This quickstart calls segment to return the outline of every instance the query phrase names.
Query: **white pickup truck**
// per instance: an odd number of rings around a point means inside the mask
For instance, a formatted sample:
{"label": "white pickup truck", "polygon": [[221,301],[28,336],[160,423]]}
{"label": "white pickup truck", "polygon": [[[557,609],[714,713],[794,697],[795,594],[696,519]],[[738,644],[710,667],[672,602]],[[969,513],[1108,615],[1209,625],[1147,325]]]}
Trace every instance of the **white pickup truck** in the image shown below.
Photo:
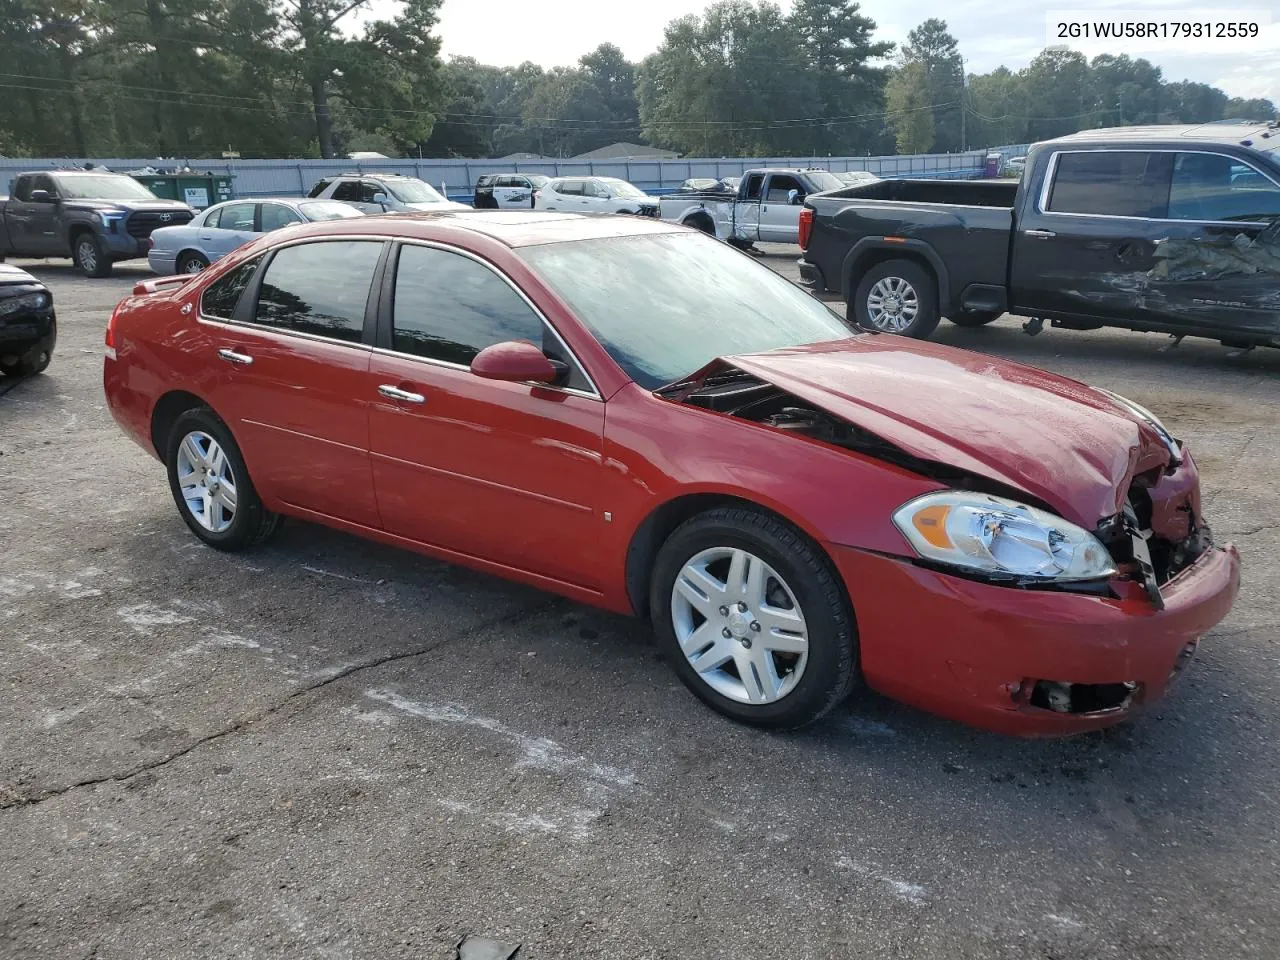
{"label": "white pickup truck", "polygon": [[660,197],[659,214],[662,219],[694,227],[744,249],[757,242],[799,243],[799,217],[805,198],[809,195],[843,188],[845,184],[829,171],[821,169],[763,168],[746,171],[741,178],[736,195],[710,191],[705,193],[683,192]]}

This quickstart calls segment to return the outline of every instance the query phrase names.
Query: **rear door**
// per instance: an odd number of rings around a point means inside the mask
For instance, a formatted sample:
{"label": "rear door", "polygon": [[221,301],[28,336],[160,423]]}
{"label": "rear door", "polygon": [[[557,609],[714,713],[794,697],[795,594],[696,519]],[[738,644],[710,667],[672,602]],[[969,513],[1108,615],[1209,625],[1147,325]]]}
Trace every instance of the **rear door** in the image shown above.
{"label": "rear door", "polygon": [[[267,498],[316,515],[374,528],[379,526],[368,451],[369,398],[366,394],[370,355],[365,332],[371,337],[375,317],[368,297],[387,244],[374,240],[313,241],[284,247],[255,261],[252,278],[241,278],[242,268],[216,281],[202,296],[201,317],[210,337],[210,380],[202,387],[213,407],[232,428],[257,486]],[[244,294],[233,297],[235,283],[243,284]]]}
{"label": "rear door", "polygon": [[752,241],[760,239],[760,210],[764,187],[765,173],[755,173],[747,176],[740,186],[739,198],[733,205],[733,224],[732,235],[738,239]]}
{"label": "rear door", "polygon": [[256,221],[258,204],[250,202],[238,202],[225,205],[208,218],[197,234],[212,263],[257,236]]}
{"label": "rear door", "polygon": [[767,242],[798,243],[799,214],[803,206],[791,203],[790,196],[794,190],[802,199],[806,192],[804,183],[795,174],[775,173],[768,176],[759,216],[759,239]]}
{"label": "rear door", "polygon": [[1133,319],[1144,310],[1143,301],[1156,246],[1168,229],[1166,220],[1173,153],[1159,151],[1104,149],[1056,152],[1048,161],[1045,183],[1038,196],[1030,198],[1013,240],[1011,273],[1013,302],[1021,312],[1090,318],[1103,322]]}
{"label": "rear door", "polygon": [[[529,300],[498,269],[459,250],[407,243],[400,250],[379,331],[381,348],[374,353],[365,393],[370,399],[370,444],[378,502],[386,530],[421,543],[588,588],[600,586],[597,499],[602,482],[604,405],[580,366]],[[571,367],[565,387],[482,380],[469,371],[470,360],[485,346],[511,340],[529,340]]]}

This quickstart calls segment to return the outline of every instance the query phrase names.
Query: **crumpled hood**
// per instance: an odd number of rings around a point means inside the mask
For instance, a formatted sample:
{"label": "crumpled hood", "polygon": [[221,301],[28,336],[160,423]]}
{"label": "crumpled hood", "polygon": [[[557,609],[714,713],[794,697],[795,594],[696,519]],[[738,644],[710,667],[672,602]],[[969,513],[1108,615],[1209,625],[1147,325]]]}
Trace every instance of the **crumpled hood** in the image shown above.
{"label": "crumpled hood", "polygon": [[1169,462],[1169,453],[1156,433],[1124,407],[1084,384],[1027,366],[979,354],[895,336],[868,334],[845,340],[732,357],[723,360],[877,436],[917,458],[944,464],[1026,492],[1087,529],[1122,510],[1133,474]]}

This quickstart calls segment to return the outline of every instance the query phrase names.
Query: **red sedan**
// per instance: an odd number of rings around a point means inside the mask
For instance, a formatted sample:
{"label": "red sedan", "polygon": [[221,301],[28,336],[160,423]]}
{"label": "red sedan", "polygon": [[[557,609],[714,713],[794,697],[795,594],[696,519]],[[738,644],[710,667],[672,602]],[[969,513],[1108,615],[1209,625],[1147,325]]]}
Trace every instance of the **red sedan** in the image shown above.
{"label": "red sedan", "polygon": [[1025,366],[899,337],[850,330],[835,313],[762,265],[703,234],[649,219],[526,212],[491,212],[336,221],[281,230],[248,245],[196,278],[145,282],[115,310],[108,327],[105,390],[113,415],[134,439],[165,463],[177,509],[196,536],[216,549],[241,550],[271,535],[283,515],[311,520],[650,619],[669,660],[693,693],[724,714],[759,726],[797,726],[823,715],[863,682],[887,695],[971,724],[1018,734],[1065,734],[1104,726],[1161,697],[1202,636],[1226,615],[1239,587],[1236,549],[1216,546],[1202,517],[1197,470],[1190,454],[1150,412],[1125,399]]}

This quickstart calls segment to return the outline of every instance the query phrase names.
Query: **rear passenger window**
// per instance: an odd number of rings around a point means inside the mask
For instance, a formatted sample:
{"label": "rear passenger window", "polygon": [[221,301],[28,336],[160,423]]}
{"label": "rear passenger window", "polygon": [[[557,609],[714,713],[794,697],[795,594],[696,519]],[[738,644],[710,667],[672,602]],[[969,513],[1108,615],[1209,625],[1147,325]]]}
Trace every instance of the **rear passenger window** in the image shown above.
{"label": "rear passenger window", "polygon": [[267,267],[258,297],[256,322],[264,325],[358,343],[362,338],[367,301],[375,269],[382,250],[382,242],[326,241],[286,247],[278,251]]}
{"label": "rear passenger window", "polygon": [[480,350],[497,343],[514,340],[527,340],[540,347],[548,357],[570,364],[571,370],[566,386],[586,390],[591,388],[584,374],[562,348],[559,340],[523,298],[492,269],[470,258],[435,248],[406,245],[400,251],[393,301],[393,347],[400,352],[466,366]]}
{"label": "rear passenger window", "polygon": [[1222,155],[1190,152],[1176,154],[1169,203],[1170,219],[1201,221],[1265,221],[1280,216],[1280,188],[1260,173],[1242,162]]}
{"label": "rear passenger window", "polygon": [[234,319],[237,304],[261,261],[261,256],[238,266],[222,277],[214,281],[202,294],[200,308],[202,314],[207,317],[229,321]]}
{"label": "rear passenger window", "polygon": [[1049,212],[1164,219],[1167,210],[1171,157],[1169,153],[1151,153],[1140,151],[1108,151],[1103,150],[1059,154],[1047,208]]}
{"label": "rear passenger window", "polygon": [[584,185],[583,181],[567,180],[557,183],[554,188],[555,192],[564,195],[569,195],[578,196],[583,194],[584,190]]}
{"label": "rear passenger window", "polygon": [[263,233],[273,231],[289,225],[302,222],[301,217],[290,208],[281,204],[271,203],[263,203],[261,207],[261,229]]}
{"label": "rear passenger window", "polygon": [[347,202],[359,202],[361,198],[360,185],[359,181],[349,181],[341,181],[335,188],[331,198],[335,200]]}

